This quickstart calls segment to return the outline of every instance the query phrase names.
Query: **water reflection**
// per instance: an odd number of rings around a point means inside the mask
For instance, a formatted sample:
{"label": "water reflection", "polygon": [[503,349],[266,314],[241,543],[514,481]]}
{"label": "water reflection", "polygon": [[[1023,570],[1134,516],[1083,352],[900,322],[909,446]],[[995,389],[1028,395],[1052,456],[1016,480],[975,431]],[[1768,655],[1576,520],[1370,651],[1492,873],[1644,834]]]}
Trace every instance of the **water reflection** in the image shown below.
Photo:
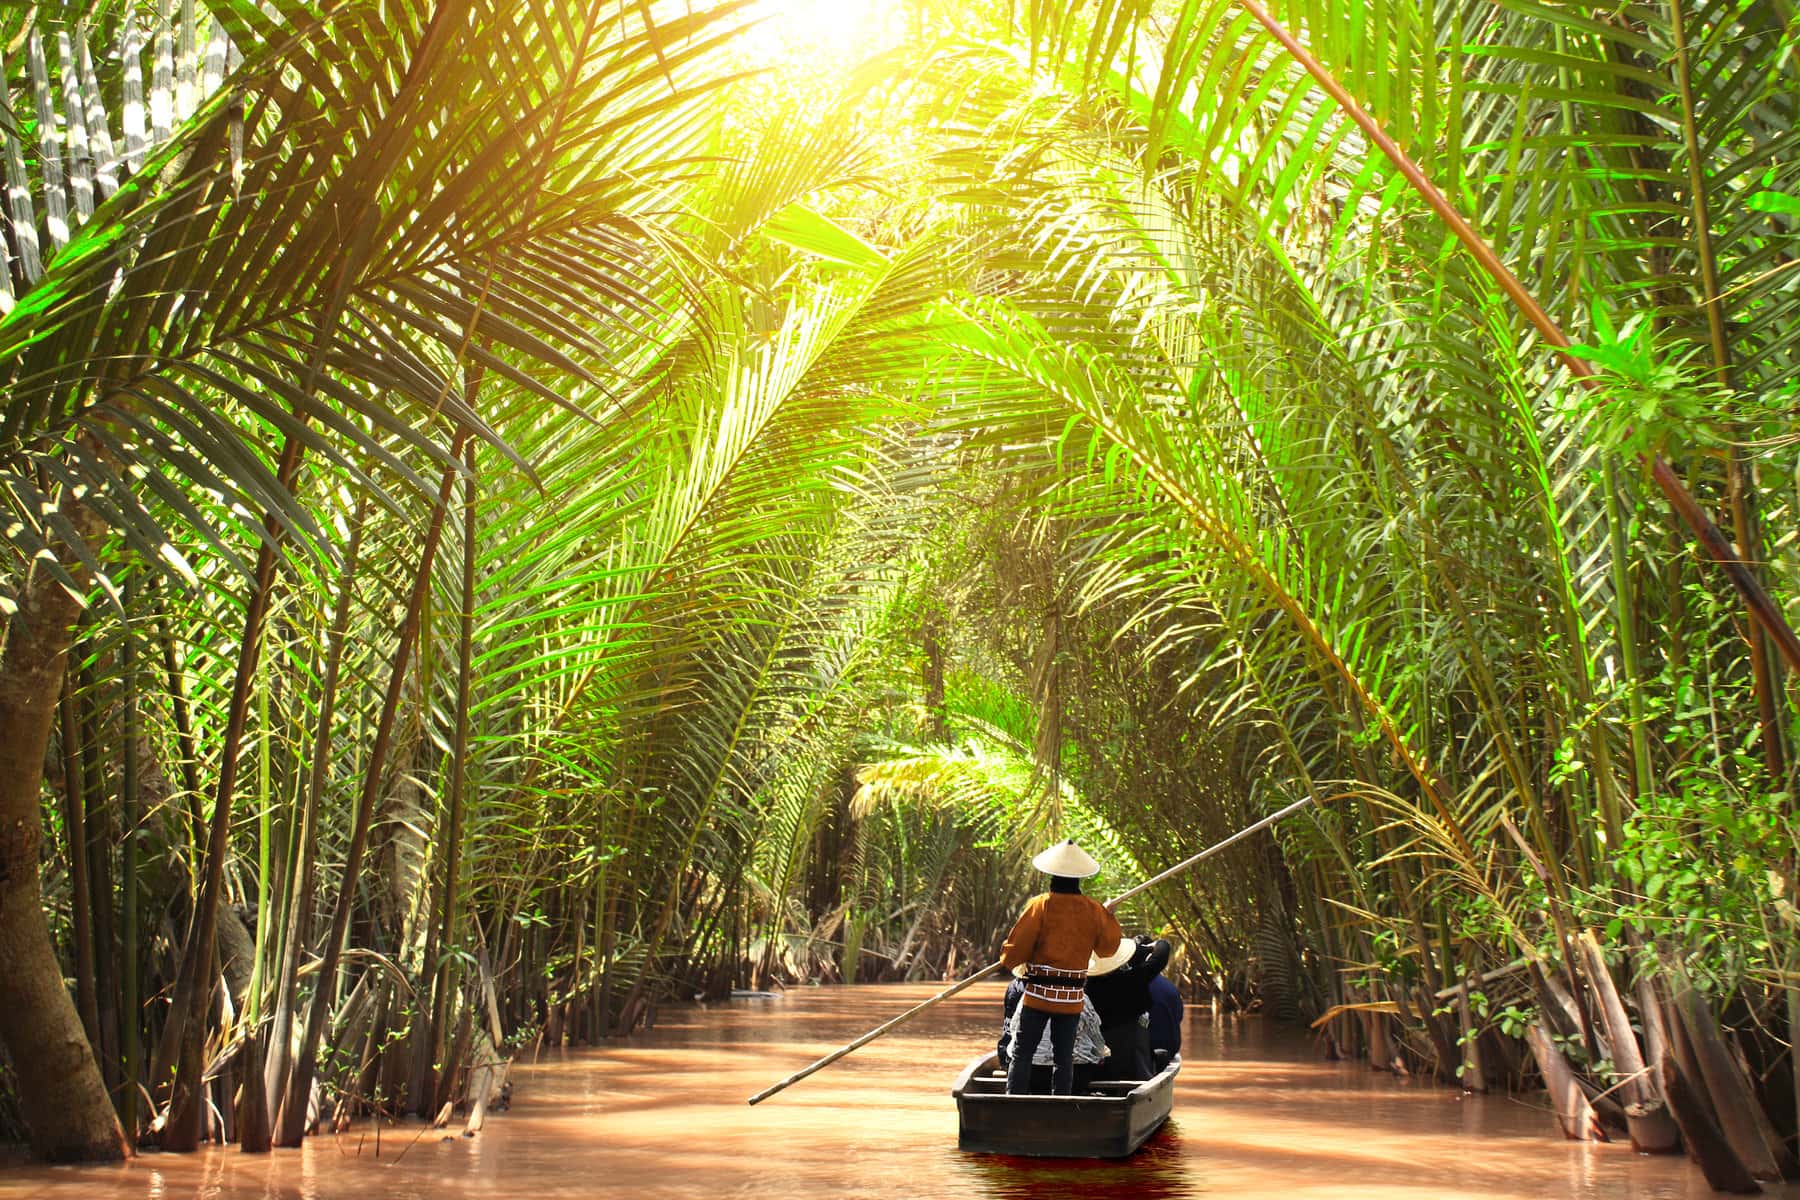
{"label": "water reflection", "polygon": [[[261,1157],[216,1149],[190,1156],[149,1156],[118,1168],[0,1168],[0,1200],[135,1200],[205,1196],[209,1200],[551,1200],[612,1194],[704,1200],[888,1200],[1072,1200],[1076,1197],[1282,1197],[1294,1200],[1436,1200],[1451,1197],[1701,1200],[1712,1195],[1684,1160],[1638,1158],[1626,1147],[1564,1143],[1545,1112],[1507,1097],[1469,1098],[1425,1082],[1375,1074],[1359,1064],[1319,1062],[1305,1034],[1254,1020],[1190,1020],[1172,1123],[1136,1156],[1121,1163],[1023,1159],[960,1153],[949,1085],[969,1058],[991,1049],[1001,989],[975,987],[922,1019],[752,1110],[744,1098],[935,990],[924,986],[797,990],[781,999],[664,1011],[658,1028],[600,1051],[548,1054],[518,1075],[514,1107],[474,1140],[404,1124],[382,1130],[379,1157],[370,1127]],[[1800,1200],[1800,1189],[1768,1193]]]}
{"label": "water reflection", "polygon": [[976,1194],[999,1200],[1174,1200],[1202,1193],[1197,1160],[1184,1153],[1178,1121],[1173,1118],[1131,1158],[1123,1161],[1031,1158],[1000,1155],[958,1154],[959,1161]]}

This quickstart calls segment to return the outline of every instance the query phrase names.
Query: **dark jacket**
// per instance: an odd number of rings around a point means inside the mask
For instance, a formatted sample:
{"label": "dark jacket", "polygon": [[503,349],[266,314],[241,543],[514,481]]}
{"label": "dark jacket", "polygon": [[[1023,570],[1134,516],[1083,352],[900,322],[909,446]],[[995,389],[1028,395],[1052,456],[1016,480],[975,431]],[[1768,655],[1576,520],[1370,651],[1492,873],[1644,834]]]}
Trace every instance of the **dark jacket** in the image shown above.
{"label": "dark jacket", "polygon": [[1183,1004],[1179,991],[1173,983],[1164,977],[1159,976],[1150,981],[1149,1043],[1153,1051],[1165,1051],[1171,1057],[1179,1053],[1181,1047]]}
{"label": "dark jacket", "polygon": [[1105,1027],[1135,1023],[1140,1016],[1151,1011],[1150,985],[1152,980],[1158,978],[1169,961],[1171,950],[1169,941],[1158,939],[1152,943],[1140,940],[1132,958],[1125,964],[1108,974],[1087,979],[1086,989]]}

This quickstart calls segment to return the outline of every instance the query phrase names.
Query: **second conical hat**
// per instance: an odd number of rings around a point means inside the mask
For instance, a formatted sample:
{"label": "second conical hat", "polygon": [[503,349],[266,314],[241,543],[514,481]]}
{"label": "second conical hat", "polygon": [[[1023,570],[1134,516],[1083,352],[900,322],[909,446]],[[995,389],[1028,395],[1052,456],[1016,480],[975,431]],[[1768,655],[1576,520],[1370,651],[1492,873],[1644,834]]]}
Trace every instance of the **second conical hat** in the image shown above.
{"label": "second conical hat", "polygon": [[1138,943],[1131,937],[1121,937],[1119,945],[1111,955],[1103,956],[1096,954],[1091,955],[1088,966],[1088,976],[1093,977],[1101,977],[1109,974],[1123,966],[1133,958],[1138,948]]}
{"label": "second conical hat", "polygon": [[1084,878],[1097,874],[1100,869],[1099,863],[1070,839],[1045,850],[1032,860],[1034,868],[1049,875],[1077,878]]}

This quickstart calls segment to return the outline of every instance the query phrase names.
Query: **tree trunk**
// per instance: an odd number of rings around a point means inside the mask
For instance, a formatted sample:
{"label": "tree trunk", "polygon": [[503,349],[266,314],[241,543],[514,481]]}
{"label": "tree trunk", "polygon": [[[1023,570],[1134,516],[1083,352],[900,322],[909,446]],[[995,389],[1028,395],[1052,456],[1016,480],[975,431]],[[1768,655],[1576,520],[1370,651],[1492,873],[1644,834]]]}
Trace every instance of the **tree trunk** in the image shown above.
{"label": "tree trunk", "polygon": [[[33,569],[17,596],[18,610],[8,621],[0,654],[0,964],[0,1036],[12,1060],[33,1153],[54,1161],[119,1159],[127,1155],[127,1145],[52,946],[42,909],[39,861],[41,838],[40,797],[45,759],[78,608],[76,600],[44,570]],[[83,506],[65,502],[64,511],[79,532],[93,534],[99,524]]]}
{"label": "tree trunk", "polygon": [[1447,1034],[1445,1022],[1434,1011],[1437,1003],[1432,992],[1419,985],[1415,995],[1417,1011],[1435,1055],[1433,1074],[1440,1082],[1453,1085],[1457,1083],[1456,1069],[1461,1060],[1454,1039]]}
{"label": "tree trunk", "polygon": [[924,618],[922,636],[923,659],[923,677],[926,710],[928,714],[930,735],[934,742],[943,742],[947,736],[945,712],[945,653],[940,631],[942,616],[934,606],[928,610]]}
{"label": "tree trunk", "polygon": [[[1396,1071],[1398,1055],[1391,1038],[1387,1014],[1379,1011],[1366,1012],[1364,1023],[1368,1048],[1368,1062],[1371,1069],[1392,1072]],[[1375,989],[1371,989],[1371,998]]]}
{"label": "tree trunk", "polygon": [[116,963],[120,955],[114,928],[111,846],[115,839],[113,815],[106,793],[102,755],[105,735],[95,698],[95,682],[90,671],[79,672],[81,685],[74,702],[79,732],[78,744],[86,803],[85,831],[97,1005],[99,1039],[95,1046],[108,1095],[116,1096],[121,1088],[119,986]]}
{"label": "tree trunk", "polygon": [[[223,899],[225,861],[230,851],[230,825],[239,755],[260,654],[263,622],[274,580],[275,548],[281,532],[271,517],[264,522],[270,535],[259,548],[254,580],[246,603],[243,633],[224,730],[204,870],[164,1037],[178,1046],[163,1141],[165,1150],[192,1151],[202,1138],[204,1046],[212,985],[217,976],[217,926]],[[298,458],[298,440],[290,438],[276,477],[284,487],[290,487]]]}
{"label": "tree trunk", "polygon": [[64,824],[70,873],[71,913],[77,1000],[81,1017],[95,1056],[100,1054],[99,1022],[96,990],[92,916],[90,910],[85,802],[73,697],[69,680],[65,676],[60,687],[60,748],[64,781]]}
{"label": "tree trunk", "polygon": [[1621,1078],[1619,1089],[1633,1147],[1641,1153],[1672,1153],[1680,1149],[1679,1132],[1663,1101],[1658,1083],[1648,1074],[1638,1041],[1599,944],[1590,930],[1582,931],[1580,942],[1612,1051],[1613,1072]]}
{"label": "tree trunk", "polygon": [[1680,1036],[1699,1074],[1691,1081],[1710,1098],[1714,1115],[1725,1138],[1736,1155],[1756,1179],[1782,1179],[1784,1147],[1761,1108],[1754,1089],[1725,1044],[1712,1013],[1700,995],[1678,977],[1674,1005],[1681,1030]]}
{"label": "tree trunk", "polygon": [[[448,810],[447,842],[437,928],[431,942],[436,952],[427,956],[427,964],[434,967],[431,1015],[427,1044],[429,1056],[435,1057],[444,1037],[450,998],[454,984],[448,956],[455,943],[464,803],[463,794],[466,783],[473,673],[474,612],[477,568],[477,487],[475,442],[471,441],[465,449],[465,464],[461,593],[458,648],[458,685],[449,777],[445,800]],[[418,1112],[428,1117],[443,1089],[421,1087]],[[600,1035],[601,1017],[595,1014],[595,1041]]]}
{"label": "tree trunk", "polygon": [[1713,1119],[1707,1103],[1691,1089],[1672,1061],[1664,1060],[1659,1071],[1664,1093],[1690,1153],[1714,1191],[1735,1194],[1757,1194],[1763,1190],[1733,1150]]}
{"label": "tree trunk", "polygon": [[1571,1140],[1610,1141],[1598,1118],[1541,1018],[1527,1032],[1527,1041],[1535,1057],[1548,1094],[1566,1137]]}
{"label": "tree trunk", "polygon": [[[120,1005],[122,1012],[122,1065],[125,1085],[118,1097],[118,1107],[129,1137],[135,1140],[140,1124],[140,1082],[143,1076],[143,1009],[139,971],[141,958],[140,901],[138,847],[142,810],[139,752],[140,727],[137,670],[136,631],[129,623],[124,632],[122,668],[124,673],[123,752],[121,791],[123,822],[121,884]],[[126,583],[127,612],[134,606],[137,589],[135,573]]]}
{"label": "tree trunk", "polygon": [[[197,867],[199,854],[205,844],[206,830],[198,768],[198,757],[184,675],[179,661],[176,644],[165,614],[159,618],[158,625],[168,683],[168,692],[180,756],[180,769],[187,801],[186,807],[193,860]],[[191,890],[196,895],[198,890],[195,885]]]}
{"label": "tree trunk", "polygon": [[[1785,987],[1788,1024],[1790,1080],[1796,1115],[1796,1124],[1800,1126],[1800,1049],[1794,1048],[1800,1045],[1800,986]],[[1790,954],[1790,964],[1794,960]],[[1795,978],[1790,972],[1789,978]],[[1796,1154],[1800,1154],[1799,1146]]]}
{"label": "tree trunk", "polygon": [[1472,1093],[1486,1093],[1488,1089],[1485,1067],[1471,1005],[1469,980],[1466,976],[1457,993],[1457,1007],[1460,1031],[1461,1054],[1460,1083],[1464,1091]]}
{"label": "tree trunk", "polygon": [[271,1148],[271,1129],[266,1090],[264,1086],[264,1044],[266,1028],[248,1034],[239,1060],[242,1083],[236,1114],[236,1131],[241,1150],[253,1153],[268,1152]]}
{"label": "tree trunk", "polygon": [[[390,669],[386,692],[364,774],[331,927],[327,936],[300,1047],[293,1066],[277,1122],[277,1144],[295,1145],[315,1070],[315,1063],[334,991],[376,800],[380,795],[397,712],[431,582],[431,573],[457,468],[445,467],[439,493],[430,517]],[[451,449],[453,458],[461,454],[469,432],[460,426]]]}
{"label": "tree trunk", "polygon": [[[1704,155],[1697,123],[1686,32],[1688,23],[1679,0],[1669,0],[1668,13],[1675,54],[1673,59],[1688,180],[1688,194],[1696,257],[1700,271],[1702,306],[1707,318],[1715,381],[1724,389],[1734,385],[1725,311],[1720,294],[1717,253],[1713,247]],[[1772,780],[1781,780],[1786,773],[1778,660],[1772,659],[1769,633],[1757,623],[1755,611],[1751,611],[1747,636],[1754,696],[1756,700],[1764,761]],[[1755,486],[1738,445],[1732,444],[1726,452],[1727,495],[1736,547],[1750,573],[1760,582],[1764,548],[1755,512]]]}
{"label": "tree trunk", "polygon": [[[285,929],[278,977],[275,983],[275,1007],[268,1034],[265,1073],[268,1111],[278,1115],[291,1069],[295,997],[301,953],[312,932],[317,851],[318,813],[332,756],[332,727],[366,515],[366,494],[359,492],[350,527],[350,537],[339,581],[327,641],[325,664],[320,686],[318,724],[313,741],[304,801],[295,836],[299,845],[299,860]],[[277,1145],[297,1146],[306,1126],[306,1105],[302,1102],[276,1131]]]}

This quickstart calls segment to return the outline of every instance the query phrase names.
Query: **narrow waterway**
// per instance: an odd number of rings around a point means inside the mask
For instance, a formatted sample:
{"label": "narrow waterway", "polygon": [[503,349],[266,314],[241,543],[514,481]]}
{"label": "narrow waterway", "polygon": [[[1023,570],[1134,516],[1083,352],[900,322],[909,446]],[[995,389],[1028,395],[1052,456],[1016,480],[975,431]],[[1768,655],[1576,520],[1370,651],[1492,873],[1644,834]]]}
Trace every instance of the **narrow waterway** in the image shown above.
{"label": "narrow waterway", "polygon": [[[959,1067],[993,1042],[1000,987],[981,985],[755,1109],[744,1098],[934,990],[925,986],[804,989],[773,999],[665,1011],[659,1027],[603,1051],[559,1054],[517,1071],[514,1106],[473,1140],[405,1125],[373,1129],[310,1139],[304,1149],[257,1156],[216,1149],[190,1156],[150,1155],[114,1168],[16,1168],[0,1173],[2,1200],[212,1197],[222,1200],[439,1200],[632,1195],[723,1198],[954,1197],[1053,1200],[1078,1197],[1498,1198],[1697,1199],[1713,1196],[1685,1159],[1639,1157],[1626,1146],[1573,1144],[1556,1137],[1549,1114],[1505,1097],[1463,1098],[1454,1090],[1319,1061],[1304,1032],[1249,1019],[1189,1018],[1174,1118],[1142,1153],[1120,1164],[999,1159],[958,1152],[950,1085]],[[1770,1194],[1800,1198],[1800,1188]]]}

